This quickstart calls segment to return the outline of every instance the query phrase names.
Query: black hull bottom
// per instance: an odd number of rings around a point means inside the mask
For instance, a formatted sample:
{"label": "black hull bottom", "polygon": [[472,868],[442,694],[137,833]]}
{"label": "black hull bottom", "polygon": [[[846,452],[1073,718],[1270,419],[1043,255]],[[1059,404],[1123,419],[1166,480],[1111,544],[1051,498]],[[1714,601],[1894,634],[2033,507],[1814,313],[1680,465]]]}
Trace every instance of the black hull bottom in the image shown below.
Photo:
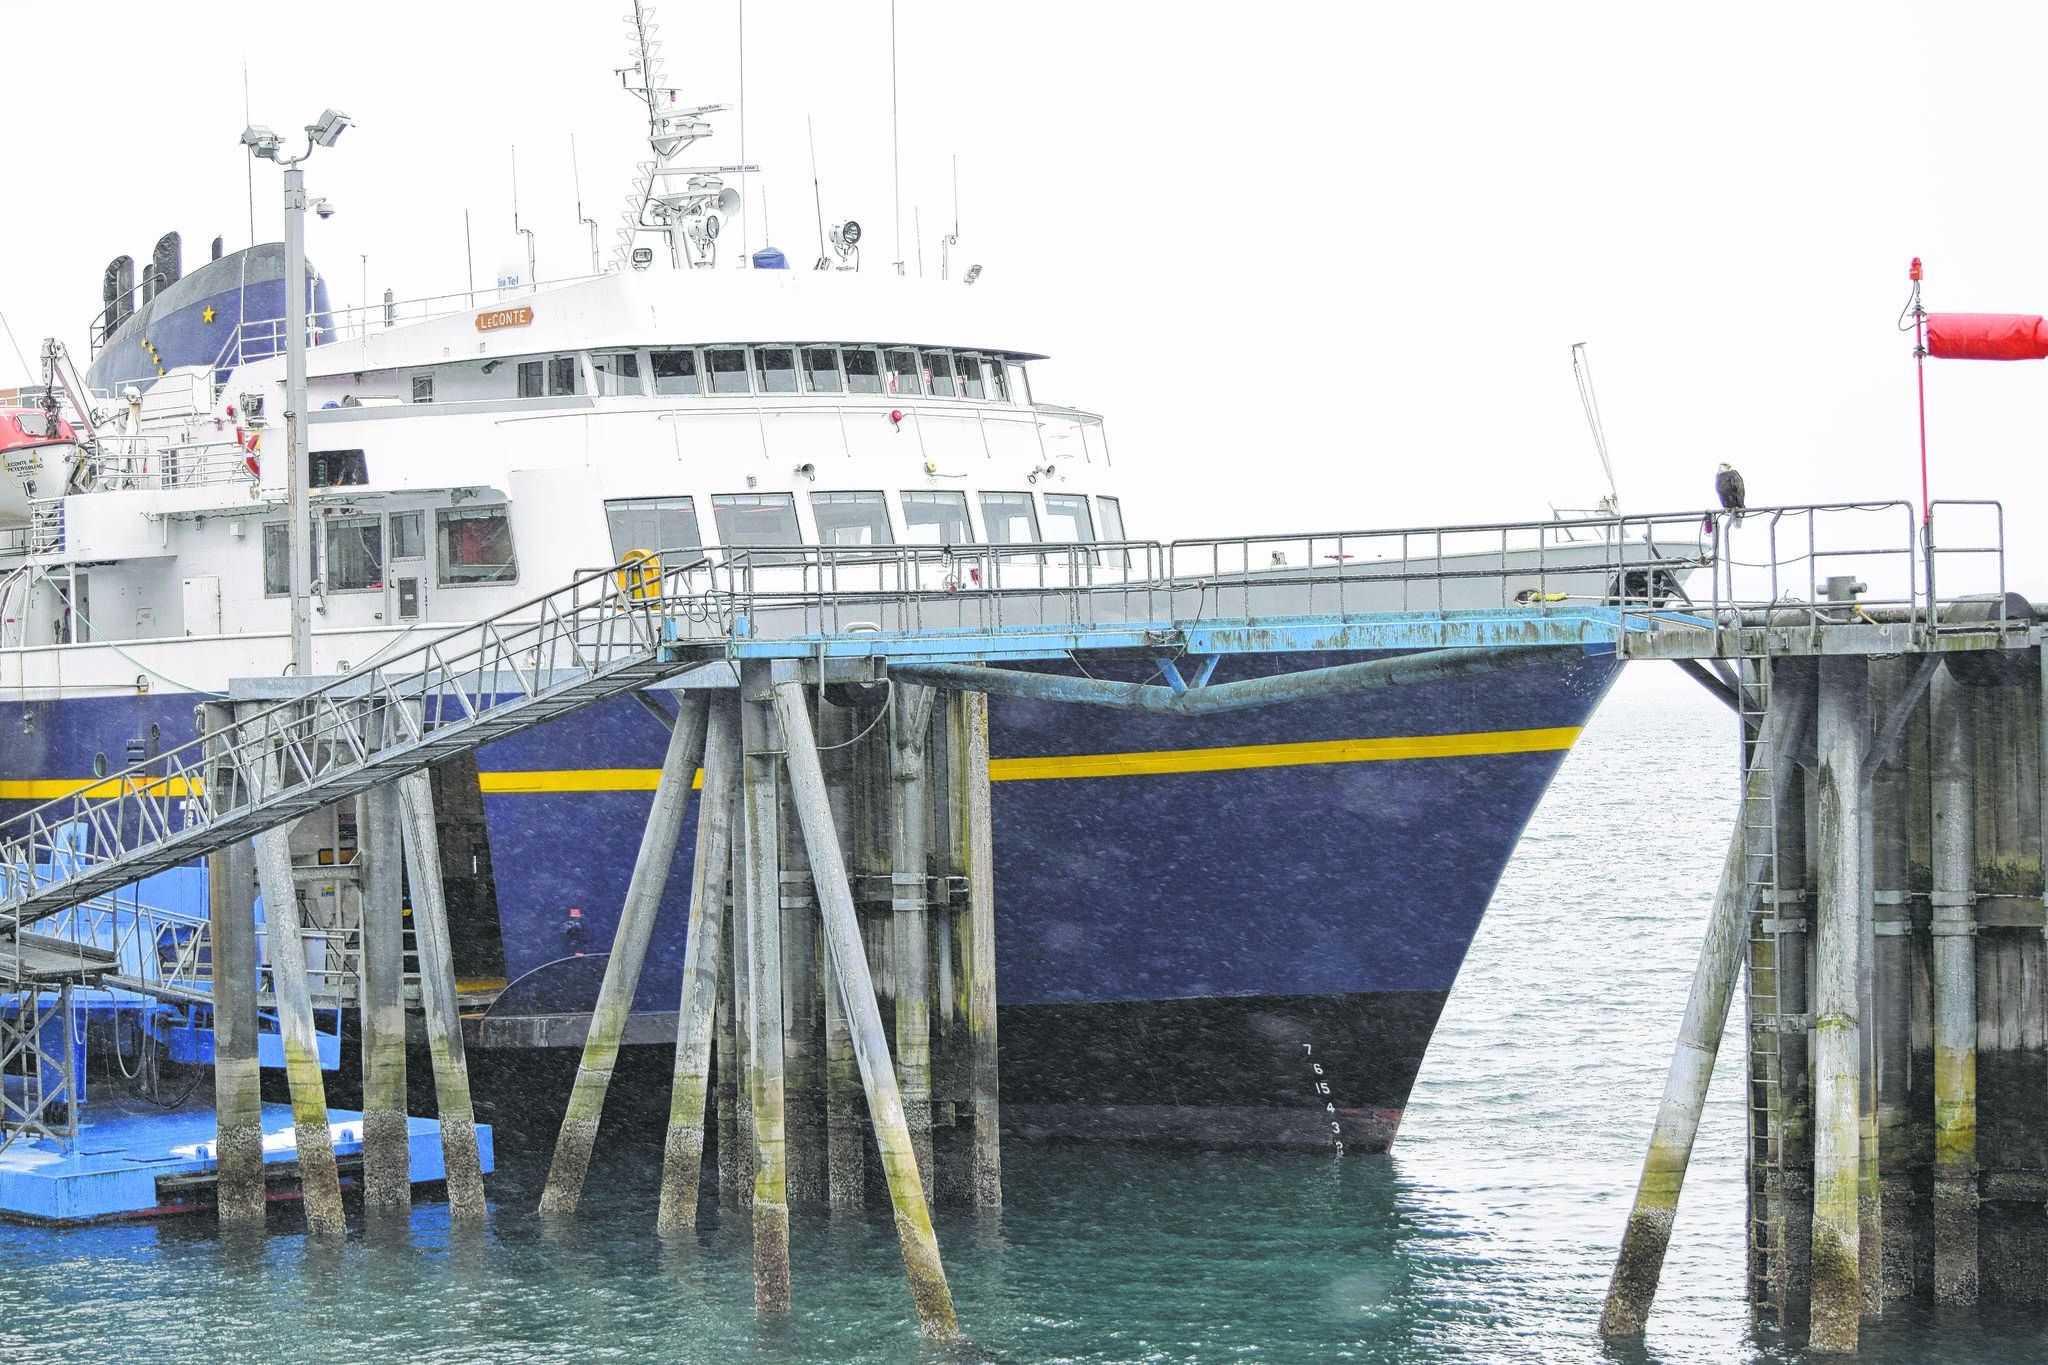
{"label": "black hull bottom", "polygon": [[[1269,996],[1003,1007],[1000,1014],[1002,1127],[1006,1140],[1105,1142],[1213,1148],[1263,1147],[1381,1152],[1391,1144],[1447,993],[1418,991],[1316,996]],[[501,1148],[550,1142],[575,1071],[588,1016],[550,1016],[544,1034],[554,1046],[483,1047],[471,1052],[481,1117],[502,1124]],[[634,1044],[623,1048],[607,1108],[607,1127],[658,1132],[667,1115],[671,1046],[652,1040],[673,1030],[673,1016],[635,1016]]]}

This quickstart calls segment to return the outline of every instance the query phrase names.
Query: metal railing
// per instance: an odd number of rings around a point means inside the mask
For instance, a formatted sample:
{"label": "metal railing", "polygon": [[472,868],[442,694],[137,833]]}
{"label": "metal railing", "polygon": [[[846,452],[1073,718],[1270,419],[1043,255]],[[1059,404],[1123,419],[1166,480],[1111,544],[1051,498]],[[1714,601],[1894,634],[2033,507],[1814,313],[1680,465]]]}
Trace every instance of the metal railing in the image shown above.
{"label": "metal railing", "polygon": [[681,670],[663,654],[673,621],[691,619],[681,591],[694,562],[663,569],[645,566],[630,575],[608,570],[578,577],[566,587],[430,641],[386,662],[313,688],[298,698],[268,706],[72,795],[41,804],[0,825],[0,931],[19,927],[476,745]]}
{"label": "metal railing", "polygon": [[92,462],[94,491],[185,488],[255,483],[258,476],[248,451],[232,439],[203,442],[156,444],[139,437],[103,438]]}

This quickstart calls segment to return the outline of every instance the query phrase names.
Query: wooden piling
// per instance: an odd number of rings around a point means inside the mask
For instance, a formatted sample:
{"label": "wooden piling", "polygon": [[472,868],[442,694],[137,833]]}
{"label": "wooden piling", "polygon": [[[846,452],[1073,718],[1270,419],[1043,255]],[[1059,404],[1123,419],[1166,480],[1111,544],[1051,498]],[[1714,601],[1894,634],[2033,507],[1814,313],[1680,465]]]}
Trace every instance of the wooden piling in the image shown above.
{"label": "wooden piling", "polygon": [[[842,1001],[842,989],[828,952],[820,952],[824,1026],[824,1069],[828,1200],[834,1211],[862,1210],[866,1201],[865,1101],[850,1028]],[[821,737],[832,746],[820,753],[824,772],[830,773],[829,797],[844,864],[853,866],[853,832],[859,825],[861,763],[858,724],[865,724],[857,710],[826,703],[821,708]]]}
{"label": "wooden piling", "polygon": [[729,867],[740,756],[740,725],[736,696],[721,694],[712,698],[704,746],[704,774],[692,875],[692,890],[686,935],[669,1119],[666,1132],[657,1231],[667,1236],[695,1227],[705,1131],[706,1094],[714,1044],[714,1007],[717,1003]]}
{"label": "wooden piling", "polygon": [[784,1065],[777,759],[779,754],[766,665],[742,664],[741,690],[743,747],[741,844],[745,863],[736,891],[746,922],[744,969],[748,989],[746,1079],[754,1123],[753,1213],[755,1300],[759,1315],[786,1316],[790,1307]]}
{"label": "wooden piling", "polygon": [[1777,804],[1792,766],[1785,753],[1803,732],[1812,713],[1811,693],[1795,686],[1771,708],[1745,778],[1743,802],[1720,877],[1639,1186],[1620,1247],[1601,1322],[1601,1335],[1614,1340],[1642,1336],[1669,1243],[1681,1189],[1748,936],[1756,891],[1763,883],[1768,850],[1751,832],[1754,822]]}
{"label": "wooden piling", "polygon": [[970,1171],[971,1200],[976,1207],[991,1208],[1002,1205],[994,913],[994,859],[989,768],[988,701],[986,693],[948,693],[948,717],[953,739],[955,794],[953,800],[968,888],[968,910],[961,919],[962,949],[959,955],[960,994],[963,998],[972,1119]]}
{"label": "wooden piling", "polygon": [[[257,994],[259,968],[253,910],[254,869],[248,844],[238,843],[208,858],[208,907],[212,972],[211,985],[215,1051],[214,1080],[216,1119],[216,1208],[222,1226],[263,1226],[265,1213]],[[216,741],[208,753],[207,792],[224,806],[231,787],[247,778],[226,766],[223,742]],[[226,736],[234,719],[231,706],[210,702],[204,710],[208,736]]]}
{"label": "wooden piling", "polygon": [[801,684],[785,681],[774,686],[775,711],[782,729],[787,771],[821,903],[825,939],[839,981],[890,1191],[909,1284],[924,1335],[946,1341],[959,1337],[957,1317],[941,1263],[937,1242],[878,1008]]}
{"label": "wooden piling", "polygon": [[[254,839],[256,864],[266,910],[266,939],[294,1119],[297,1165],[308,1229],[315,1236],[340,1236],[346,1231],[305,959],[302,919],[292,870],[288,826],[260,832]],[[267,778],[273,790],[276,779],[274,771]]]}
{"label": "wooden piling", "polygon": [[1808,1028],[1788,1022],[1807,1016],[1811,1009],[1810,972],[1814,907],[1809,875],[1806,774],[1787,756],[1787,782],[1776,808],[1776,914],[1779,919],[1777,975],[1778,1006],[1781,1016],[1778,1036],[1781,1094],[1778,1189],[1781,1238],[1775,1270],[1777,1305],[1806,1302],[1810,1291],[1812,1176],[1811,1038]]}
{"label": "wooden piling", "polygon": [[783,985],[785,1128],[788,1200],[792,1207],[823,1207],[828,1201],[828,1163],[824,1020],[820,982],[817,902],[799,828],[785,792],[777,824],[780,847],[780,938]]}
{"label": "wooden piling", "polygon": [[456,991],[430,778],[419,770],[398,780],[424,1017],[435,1082],[446,1184],[452,1221],[482,1221],[488,1213]]}
{"label": "wooden piling", "polygon": [[1825,656],[1821,659],[1818,715],[1817,936],[1813,983],[1815,1156],[1810,1343],[1820,1353],[1853,1352],[1857,1347],[1862,1304],[1858,1183],[1862,1164],[1859,978],[1865,966],[1861,949],[1868,889],[1864,881],[1862,752],[1869,735],[1866,661],[1861,657]]}
{"label": "wooden piling", "polygon": [[706,694],[685,694],[672,729],[592,1016],[579,1066],[560,1128],[539,1210],[544,1217],[571,1214],[580,1198],[611,1077],[672,866],[674,853],[688,808],[691,788],[706,741]]}
{"label": "wooden piling", "polygon": [[[1887,1305],[1911,1300],[1914,1292],[1914,1201],[1910,1164],[1916,1118],[1911,1104],[1912,892],[1909,839],[1909,767],[1903,748],[1888,754],[1873,754],[1874,770],[1865,773],[1869,785],[1871,896],[1870,979],[1875,1006],[1866,1016],[1875,1085],[1874,1130],[1877,1191],[1863,1190],[1863,1256],[1866,1313],[1882,1313]],[[1872,709],[1889,725],[1896,707],[1916,705],[1921,690],[1908,688],[1919,659],[1875,660],[1871,666]]]}
{"label": "wooden piling", "polygon": [[928,912],[929,792],[928,742],[934,696],[933,688],[898,682],[895,686],[889,742],[892,965],[894,969],[896,1063],[908,1127],[928,1203],[935,1199],[935,1165],[932,1146],[931,985]]}
{"label": "wooden piling", "polygon": [[1976,896],[1975,759],[1970,720],[1971,694],[1944,669],[1932,682],[1930,710],[1932,810],[1932,932],[1935,1054],[1934,1287],[1936,1302],[1950,1306],[1976,1303],[1979,1283],[1978,1238],[1976,1056],[1977,1034]]}
{"label": "wooden piling", "polygon": [[[742,925],[737,923],[738,886],[734,875],[739,849],[736,814],[728,863],[719,871],[730,890],[722,902],[717,947],[718,984],[714,1012],[716,1072],[715,1085],[719,1201],[722,1207],[738,1210],[751,1195],[751,1125],[743,1131],[740,1121],[740,1014],[737,964]],[[736,757],[734,778],[736,799],[738,777]]]}
{"label": "wooden piling", "polygon": [[371,788],[358,797],[358,857],[362,887],[360,1028],[363,1101],[363,1185],[366,1210],[405,1210],[411,1203],[410,1142],[407,1096],[403,930],[403,860],[400,810],[396,790],[388,784]]}

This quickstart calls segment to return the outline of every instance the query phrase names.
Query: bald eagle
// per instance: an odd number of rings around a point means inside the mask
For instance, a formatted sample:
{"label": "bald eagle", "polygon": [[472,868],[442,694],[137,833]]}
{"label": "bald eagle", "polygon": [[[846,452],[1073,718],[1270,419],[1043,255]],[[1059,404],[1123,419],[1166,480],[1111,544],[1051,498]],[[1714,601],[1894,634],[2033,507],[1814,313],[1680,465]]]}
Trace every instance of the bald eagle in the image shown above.
{"label": "bald eagle", "polygon": [[1722,508],[1734,514],[1732,519],[1737,526],[1741,524],[1746,506],[1746,491],[1743,476],[1729,464],[1722,462],[1715,480],[1715,489]]}

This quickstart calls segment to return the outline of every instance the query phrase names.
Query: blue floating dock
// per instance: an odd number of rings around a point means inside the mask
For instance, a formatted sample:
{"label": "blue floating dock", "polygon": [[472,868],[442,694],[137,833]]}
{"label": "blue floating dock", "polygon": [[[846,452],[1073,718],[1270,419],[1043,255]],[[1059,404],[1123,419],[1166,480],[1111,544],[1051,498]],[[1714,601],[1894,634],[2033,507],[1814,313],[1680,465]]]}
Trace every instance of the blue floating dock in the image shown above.
{"label": "blue floating dock", "polygon": [[[97,1098],[80,1110],[80,1134],[68,1149],[54,1140],[18,1140],[0,1154],[0,1220],[61,1225],[196,1212],[213,1207],[215,1119],[210,1102],[165,1109],[136,1097]],[[265,1163],[273,1198],[297,1198],[295,1134],[289,1106],[265,1104],[262,1111]],[[410,1117],[410,1170],[416,1184],[445,1178],[438,1120]],[[363,1119],[359,1111],[329,1110],[335,1152],[345,1174],[361,1160]],[[483,1171],[493,1170],[492,1131],[481,1123],[476,1128]]]}

